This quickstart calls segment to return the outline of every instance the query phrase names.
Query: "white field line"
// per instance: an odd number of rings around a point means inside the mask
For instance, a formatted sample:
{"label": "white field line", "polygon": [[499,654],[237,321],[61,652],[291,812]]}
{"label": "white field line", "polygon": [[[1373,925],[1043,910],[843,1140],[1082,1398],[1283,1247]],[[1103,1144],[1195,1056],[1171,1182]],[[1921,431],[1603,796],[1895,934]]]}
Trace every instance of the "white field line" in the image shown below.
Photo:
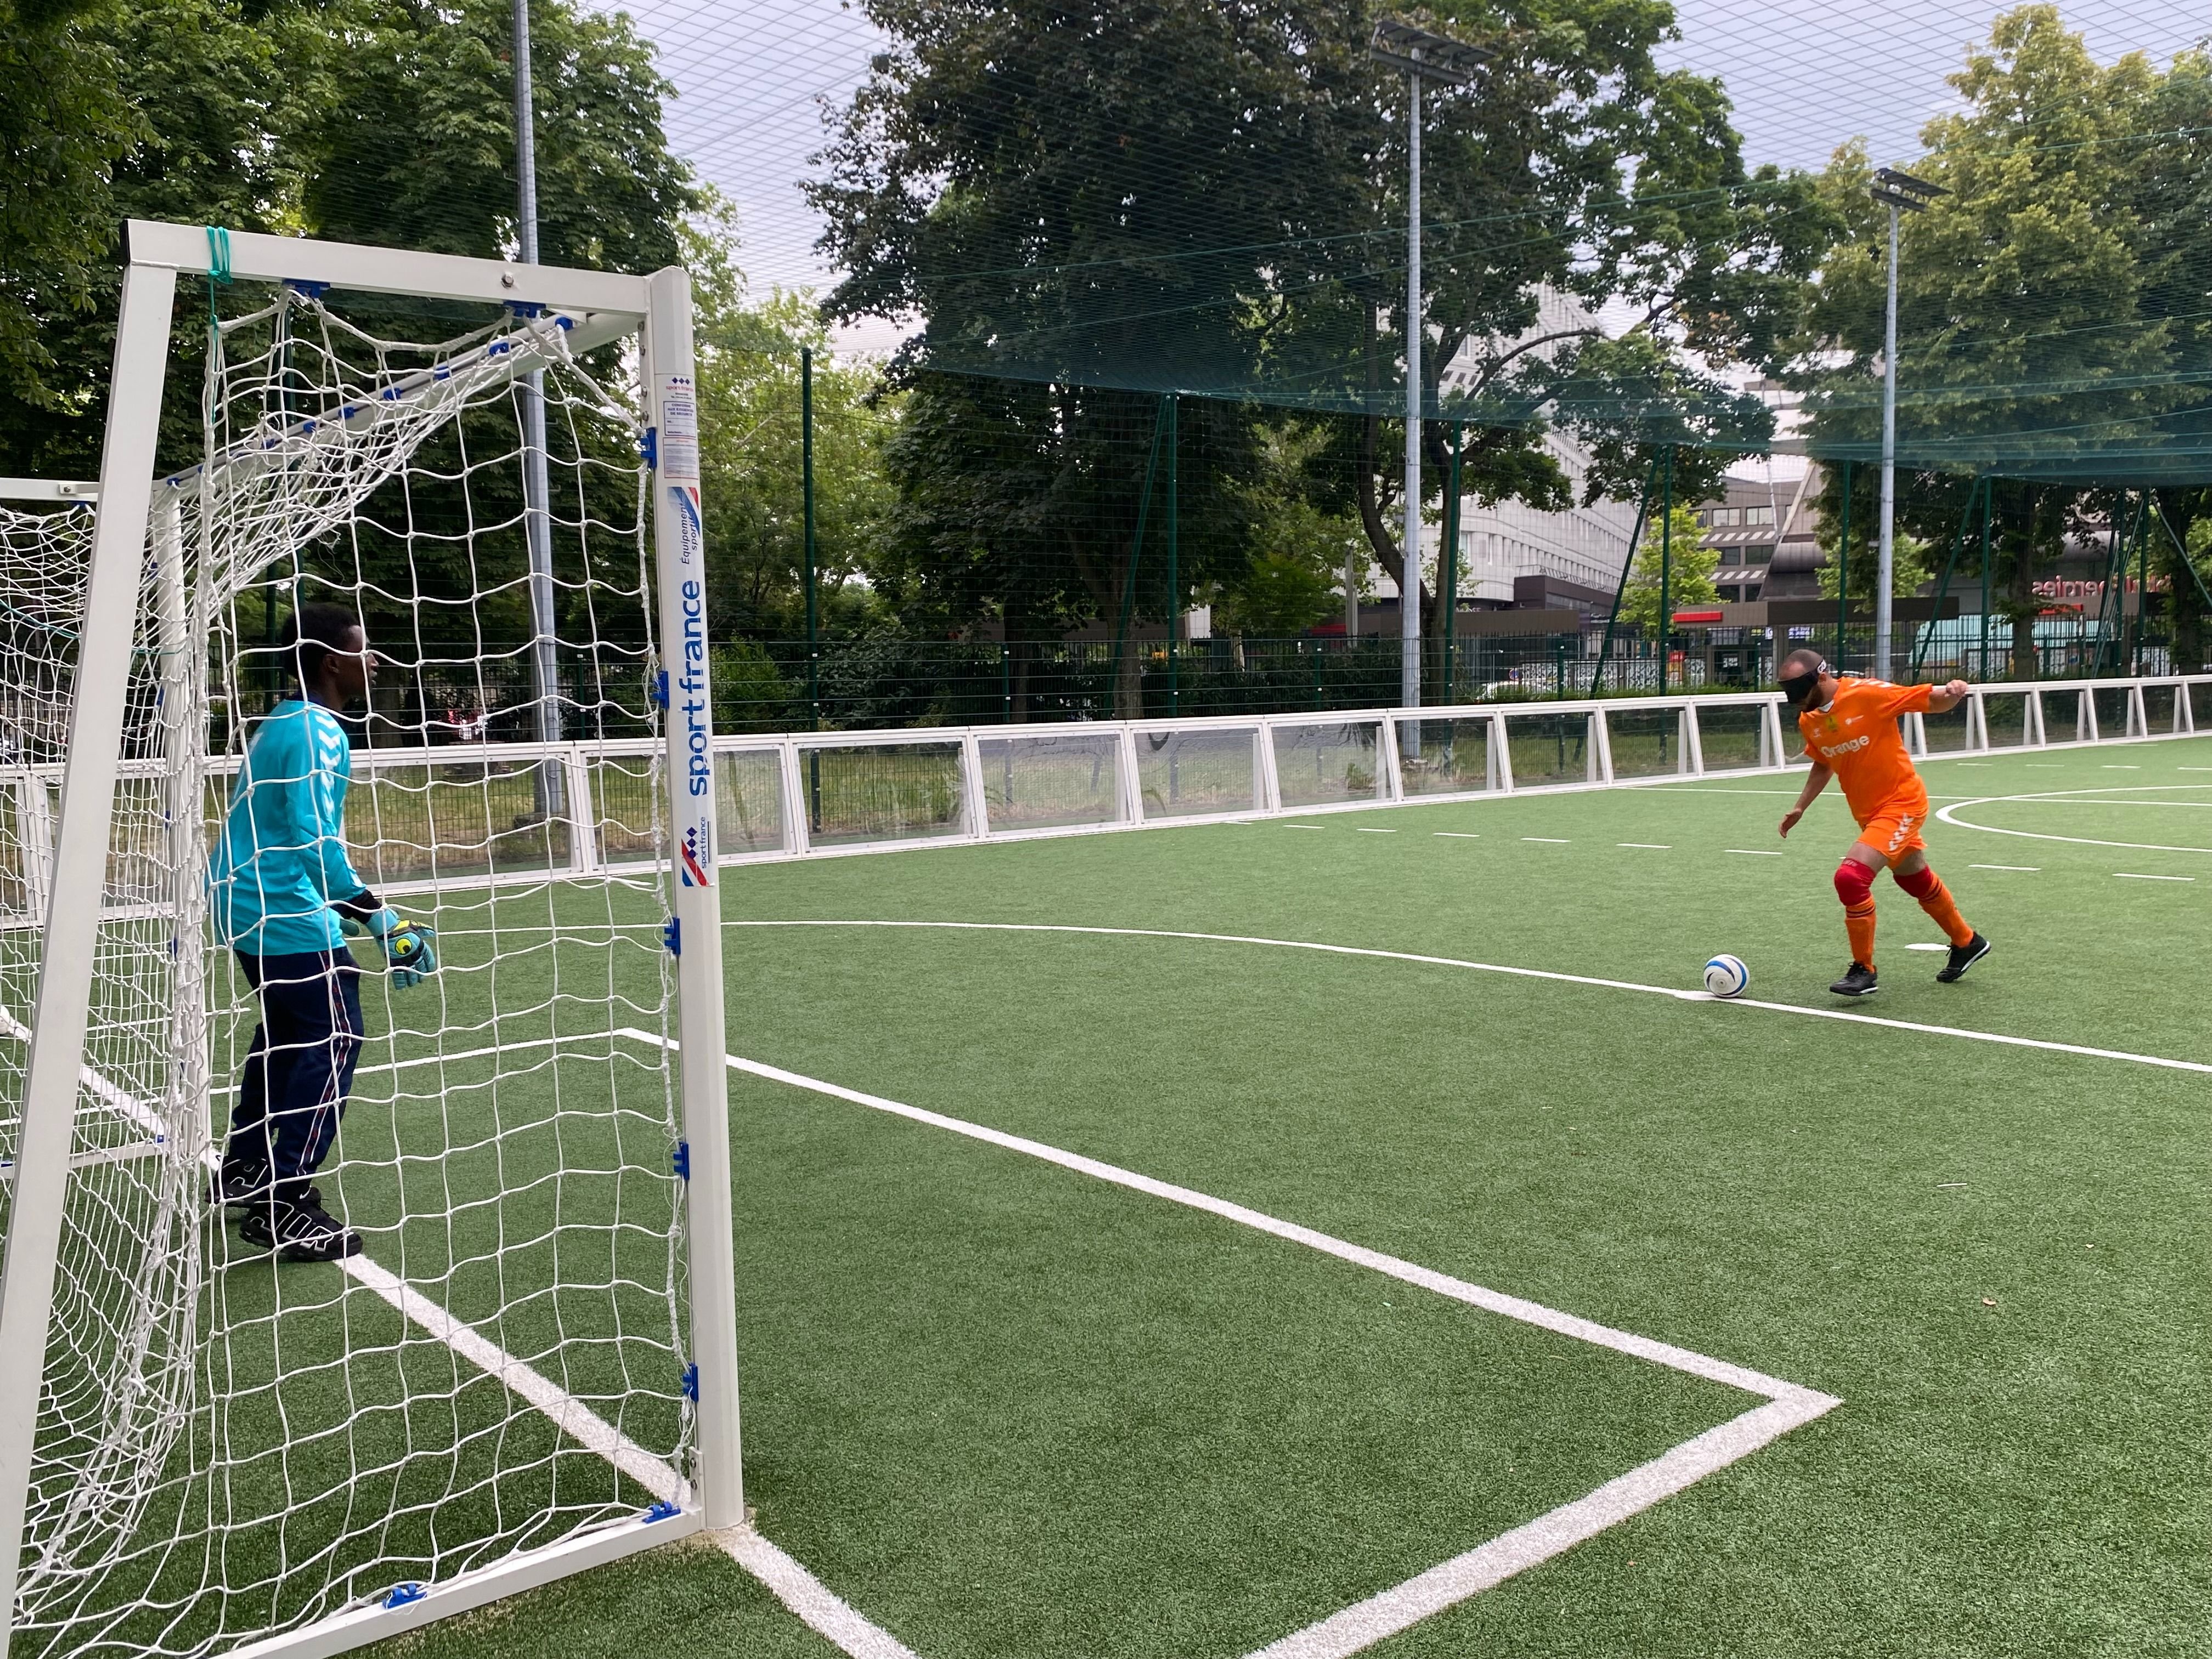
{"label": "white field line", "polygon": [[788,1610],[852,1659],[917,1659],[911,1650],[839,1598],[793,1558],[750,1527],[710,1534],[731,1558],[767,1587]]}
{"label": "white field line", "polygon": [[1481,838],[1480,835],[1473,832],[1431,832],[1433,836],[1441,838]]}
{"label": "white field line", "polygon": [[[562,1432],[603,1457],[659,1500],[685,1507],[690,1498],[688,1482],[653,1453],[624,1435],[581,1401],[364,1254],[342,1260],[343,1271],[421,1328],[547,1417]],[[916,1659],[904,1646],[845,1604],[794,1559],[748,1527],[714,1534],[720,1547],[761,1581],[793,1614],[854,1659]],[[158,1113],[88,1066],[82,1073],[86,1085],[101,1103],[135,1124],[160,1123]],[[396,1070],[410,1066],[499,1054],[507,1049],[542,1047],[567,1039],[543,1039],[362,1068],[356,1072]],[[0,1007],[0,1034],[28,1036],[28,1029]],[[218,1161],[212,1146],[202,1154],[201,1163],[213,1170]],[[644,1036],[643,1032],[627,1027],[622,1035]]]}
{"label": "white field line", "polygon": [[2039,872],[2039,866],[2015,866],[1990,864],[1970,864],[1969,868],[1980,870],[2019,872]]}
{"label": "white field line", "polygon": [[1569,838],[1559,838],[1539,836],[1523,836],[1519,839],[1526,842],[1533,842],[1547,844],[1571,844]]}
{"label": "white field line", "polygon": [[1782,851],[1771,849],[1746,849],[1731,848],[1724,850],[1732,854],[1739,855],[1784,857]]}
{"label": "white field line", "polygon": [[2212,1075],[2212,1064],[1881,1017],[1852,1012],[1742,998],[1718,999],[1705,992],[1417,953],[1307,941],[1172,930],[1053,924],[1030,924],[944,921],[866,920],[724,920],[724,927],[783,928],[871,928],[1029,933],[1147,938],[1251,945],[1412,963],[1668,997],[1678,1000],[1867,1025],[2028,1049],[2144,1065],[2153,1067]]}
{"label": "white field line", "polygon": [[[1258,1650],[1253,1659],[1343,1659],[1611,1528],[1842,1404],[1837,1398],[1763,1373],[1484,1287],[1218,1198],[1019,1136],[731,1054],[725,1058],[729,1068],[941,1129],[1231,1221],[1505,1317],[1763,1397],[1762,1404],[1680,1445],[1594,1491],[1441,1565]],[[676,1048],[676,1042],[633,1029],[618,1035]]]}
{"label": "white field line", "polygon": [[1356,833],[1388,834],[1400,833],[1397,830],[1393,829],[1364,826],[1354,826]]}
{"label": "white field line", "polygon": [[2193,883],[2197,878],[2193,877],[2156,874],[2147,874],[2121,872],[2114,873],[2115,878],[2135,879],[2172,882]]}
{"label": "white field line", "polygon": [[1974,798],[1955,801],[1939,809],[1936,817],[1955,827],[2015,837],[2133,850],[2153,850],[2200,854],[2212,854],[2212,847],[2132,842],[2015,830],[1975,823],[1954,815],[1966,809],[1987,804],[2092,805],[2159,805],[2163,803],[2103,800],[2083,802],[2078,797],[2124,795],[2132,792],[2151,793],[2201,791],[2212,786],[2149,786],[2132,784],[2105,787],[2063,790]]}
{"label": "white field line", "polygon": [[1616,843],[1617,848],[1626,849],[1656,850],[1672,850],[1671,844],[1633,843]]}
{"label": "white field line", "polygon": [[1831,1407],[1808,1412],[1794,1401],[1778,1401],[1762,1406],[1680,1444],[1584,1496],[1256,1651],[1249,1659],[1344,1659],[1547,1559],[1725,1468]]}
{"label": "white field line", "polygon": [[[546,1416],[563,1433],[605,1459],[658,1498],[684,1507],[690,1501],[690,1486],[677,1472],[532,1366],[507,1352],[477,1329],[363,1255],[343,1259],[344,1272],[429,1334]],[[906,1647],[853,1609],[789,1555],[747,1526],[712,1534],[720,1547],[758,1579],[787,1609],[854,1659],[916,1659]],[[626,1028],[620,1035],[643,1036],[647,1034]]]}

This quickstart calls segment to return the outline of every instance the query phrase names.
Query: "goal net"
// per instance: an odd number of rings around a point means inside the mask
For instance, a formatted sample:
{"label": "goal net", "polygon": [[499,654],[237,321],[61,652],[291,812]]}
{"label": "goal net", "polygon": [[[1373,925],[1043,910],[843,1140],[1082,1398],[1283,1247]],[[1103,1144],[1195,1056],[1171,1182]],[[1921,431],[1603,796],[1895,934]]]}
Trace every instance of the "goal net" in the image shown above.
{"label": "goal net", "polygon": [[[130,649],[97,891],[69,891],[70,790],[99,771],[98,744],[67,742],[74,699],[95,672],[94,513],[0,507],[0,1153],[9,1159],[8,1320],[23,1320],[39,1193],[58,1198],[50,1304],[16,1552],[10,1653],[329,1651],[696,1528],[705,1515],[700,1468],[734,1469],[728,1430],[701,1426],[693,1226],[727,1230],[725,1127],[697,1128],[720,1073],[686,1085],[672,1055],[679,1032],[721,1050],[713,925],[688,968],[671,949],[712,867],[712,795],[693,813],[670,766],[663,690],[672,555],[696,561],[698,525],[656,522],[655,424],[688,376],[688,312],[679,279],[620,279],[619,308],[560,302],[565,272],[530,273],[538,297],[503,306],[480,297],[507,267],[252,238],[234,269],[209,234],[209,297],[198,463],[155,482],[132,556]],[[330,1013],[310,1039],[272,1018],[256,979],[274,977],[208,870],[231,812],[253,812],[245,757],[301,696],[284,629],[303,606],[336,606],[361,623],[378,665],[366,697],[345,710],[343,842],[360,881],[434,937],[435,969],[410,985],[362,938],[358,1028],[334,978],[318,981]],[[341,1126],[312,1180],[363,1249],[338,1262],[289,1261],[250,1239],[210,1187],[228,1135],[302,1099]],[[25,1055],[70,988],[41,970],[74,918],[92,930],[65,1169],[41,1170],[28,1133],[42,1107]],[[735,1423],[726,1274],[709,1317],[712,1424]],[[179,228],[133,226],[133,256],[165,276],[177,266]],[[690,1200],[702,1152],[722,1188],[718,1203]],[[349,254],[374,255],[374,291],[348,290]],[[673,838],[699,842],[708,857],[671,876]],[[251,831],[265,846],[297,836],[276,819]],[[111,423],[107,471],[135,464]]]}

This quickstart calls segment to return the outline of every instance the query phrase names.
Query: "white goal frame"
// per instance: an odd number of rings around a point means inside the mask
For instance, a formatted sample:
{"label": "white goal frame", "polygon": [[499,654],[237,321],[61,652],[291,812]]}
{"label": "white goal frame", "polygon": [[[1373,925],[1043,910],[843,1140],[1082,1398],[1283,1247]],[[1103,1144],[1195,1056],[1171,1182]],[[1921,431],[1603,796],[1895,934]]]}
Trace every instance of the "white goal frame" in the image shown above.
{"label": "white goal frame", "polygon": [[[156,442],[179,276],[210,272],[210,244],[224,234],[231,278],[453,301],[538,307],[568,319],[575,350],[636,335],[649,455],[659,650],[670,684],[664,737],[678,1019],[681,1117],[690,1164],[684,1186],[691,1358],[697,1370],[695,1458],[678,1524],[624,1528],[616,1548],[560,1541],[426,1587],[422,1598],[388,1609],[359,1610],[252,1644],[256,1653],[331,1654],[693,1530],[733,1528],[743,1522],[733,1242],[720,907],[714,859],[678,860],[684,845],[716,846],[690,283],[681,267],[633,276],[132,220],[98,485],[4,480],[15,499],[98,501],[24,1081],[21,1130],[0,1275],[0,1659],[12,1627],[40,1390],[50,1330],[124,730],[125,690],[155,505]],[[527,349],[515,353],[518,374],[535,366]]]}

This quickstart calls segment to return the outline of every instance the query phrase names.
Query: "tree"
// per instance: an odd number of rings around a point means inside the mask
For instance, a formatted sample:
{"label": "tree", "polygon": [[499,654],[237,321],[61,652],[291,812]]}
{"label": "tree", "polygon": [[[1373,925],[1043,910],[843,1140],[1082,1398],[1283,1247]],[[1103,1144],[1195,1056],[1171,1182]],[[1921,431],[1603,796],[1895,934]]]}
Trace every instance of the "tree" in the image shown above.
{"label": "tree", "polygon": [[111,51],[85,23],[95,0],[0,0],[0,154],[9,160],[0,176],[0,383],[10,394],[0,410],[0,442],[20,453],[31,448],[24,425],[68,413],[78,392],[46,334],[51,319],[84,314],[95,302],[94,268],[106,255],[112,233],[105,205],[106,173],[144,134],[118,83],[118,67]]}
{"label": "tree", "polygon": [[1619,621],[1637,626],[1647,638],[1657,638],[1662,617],[1661,607],[1663,564],[1668,611],[1719,604],[1719,593],[1713,579],[1720,558],[1717,550],[1706,546],[1695,507],[1678,504],[1663,519],[1656,514],[1647,526],[1620,600]]}
{"label": "tree", "polygon": [[873,621],[882,606],[866,570],[887,532],[893,499],[884,453],[898,420],[898,398],[884,392],[874,366],[837,360],[810,295],[778,293],[758,303],[748,300],[727,215],[717,210],[683,231],[683,259],[692,275],[701,402],[702,508],[707,528],[713,632],[717,638],[798,640],[805,631],[801,352],[811,351],[817,589],[823,632],[832,636],[859,632]]}
{"label": "tree", "polygon": [[[498,257],[513,245],[515,206],[508,0],[95,0],[68,9],[83,123],[69,203],[99,234],[71,241],[64,274],[19,284],[13,258],[0,282],[0,469],[53,477],[96,472],[119,286],[121,222],[134,216]],[[674,259],[678,222],[696,204],[684,169],[659,132],[659,106],[668,91],[628,18],[544,0],[532,9],[543,258],[550,261],[641,271]],[[173,364],[163,425],[163,465],[184,461],[199,448],[199,378],[187,359]],[[30,152],[12,151],[0,179],[7,203],[37,199],[44,214],[59,211]],[[7,304],[15,297],[46,359],[27,370],[6,356]],[[179,353],[193,350],[208,296],[187,283],[179,295]],[[114,108],[124,112],[120,129],[100,125]],[[26,49],[12,37],[0,52]]]}
{"label": "tree", "polygon": [[1326,423],[1279,417],[1261,428],[1260,463],[1243,495],[1253,528],[1253,550],[1246,570],[1218,585],[1212,602],[1216,631],[1261,638],[1297,636],[1342,609],[1347,563],[1355,565],[1364,577],[1369,561],[1368,542],[1356,516],[1325,510],[1315,499],[1312,469],[1327,451]]}
{"label": "tree", "polygon": [[[1253,373],[1260,337],[1211,249],[1275,245],[1310,223],[1338,173],[1328,106],[1316,106],[1310,82],[1344,82],[1352,58],[1336,8],[1310,0],[1256,10],[1217,8],[1200,0],[1142,0],[1085,14],[1043,0],[947,8],[928,0],[870,0],[870,19],[897,43],[857,94],[829,151],[830,181],[814,193],[830,223],[826,241],[850,273],[826,303],[840,317],[921,315],[923,331],[891,368],[908,401],[891,460],[902,496],[884,585],[918,625],[957,626],[998,612],[1010,641],[1035,641],[1087,623],[1122,634],[1122,611],[1158,621],[1245,564],[1250,538],[1227,507],[1258,463],[1251,412],[1193,398],[1179,405],[1179,592],[1166,592],[1146,479],[1155,475],[1162,389],[1239,383]],[[1066,371],[983,380],[956,371],[993,365],[994,342],[1025,343],[1066,362]],[[1118,691],[1122,713],[1138,714],[1136,655],[1123,650]],[[1262,254],[1230,262],[1258,293]],[[1173,378],[1145,373],[1139,362],[1175,364]],[[1284,263],[1291,278],[1313,262],[1293,253]]]}
{"label": "tree", "polygon": [[[870,0],[869,16],[895,42],[843,115],[816,199],[830,222],[827,243],[852,274],[827,302],[838,317],[920,315],[925,326],[893,371],[918,392],[908,408],[908,459],[965,475],[937,480],[904,471],[901,488],[928,527],[908,556],[941,556],[978,599],[1085,622],[1113,617],[1134,559],[1151,397],[1163,386],[1281,398],[1334,415],[1319,509],[1358,520],[1382,567],[1401,575],[1390,497],[1396,467],[1384,383],[1396,374],[1386,337],[1402,234],[1403,83],[1368,58],[1368,0],[1297,0],[1255,10],[1191,0],[1146,0],[1083,14],[1049,0],[995,0],[958,9],[921,0]],[[1822,243],[1808,185],[1743,173],[1716,88],[1656,69],[1650,52],[1671,22],[1663,5],[1555,16],[1540,1],[1480,15],[1472,3],[1443,6],[1441,22],[1498,42],[1502,58],[1479,89],[1436,97],[1429,117],[1435,246],[1428,308],[1442,330],[1425,358],[1426,393],[1463,340],[1517,341],[1534,318],[1542,284],[1641,301],[1649,315],[1643,342],[1621,350],[1595,337],[1493,349],[1476,396],[1467,485],[1479,497],[1565,505],[1564,478],[1538,447],[1545,404],[1572,380],[1635,374],[1641,400],[1677,391],[1686,349],[1765,361],[1796,319],[1796,294]],[[1204,487],[1225,501],[1258,465],[1254,416],[1189,400],[1213,425]],[[1701,380],[1706,414],[1676,397],[1662,423],[1669,434],[1701,440],[1712,415],[1764,434],[1764,410]],[[1230,580],[1254,552],[1249,535],[1194,543],[1193,582]],[[1018,375],[1044,389],[919,390],[928,370]],[[1079,579],[1071,586],[1025,571],[1002,550],[1012,528]],[[1642,422],[1606,437],[1608,472],[1640,473]],[[1139,605],[1153,617],[1173,606],[1147,588]],[[980,447],[936,441],[939,421]],[[1133,712],[1134,674],[1124,673],[1122,707]]]}
{"label": "tree", "polygon": [[[1946,467],[1948,476],[1899,495],[1899,518],[1933,545],[1947,545],[1976,471],[1995,472],[1991,556],[2012,635],[2015,675],[2034,672],[2035,573],[2100,510],[2084,490],[2165,442],[2169,416],[2197,394],[2172,374],[2178,319],[2202,312],[2201,300],[2178,304],[2168,246],[2189,236],[2202,249],[2203,179],[2143,159],[2163,148],[2142,142],[2203,102],[2203,55],[2188,55],[2164,78],[2138,53],[2100,67],[2051,4],[2034,3],[2002,14],[1950,84],[1965,107],[1929,122],[1922,137],[1929,154],[1913,168],[1948,190],[1926,212],[1904,215],[1899,281],[1899,452],[1909,465]],[[1877,440],[1887,217],[1865,194],[1871,173],[1863,144],[1840,150],[1822,179],[1824,198],[1850,229],[1823,268],[1809,333],[1844,361],[1809,373],[1814,442],[1866,455]],[[1826,520],[1840,516],[1839,484],[1832,477],[1820,502]],[[1960,568],[1978,573],[1978,537]]]}

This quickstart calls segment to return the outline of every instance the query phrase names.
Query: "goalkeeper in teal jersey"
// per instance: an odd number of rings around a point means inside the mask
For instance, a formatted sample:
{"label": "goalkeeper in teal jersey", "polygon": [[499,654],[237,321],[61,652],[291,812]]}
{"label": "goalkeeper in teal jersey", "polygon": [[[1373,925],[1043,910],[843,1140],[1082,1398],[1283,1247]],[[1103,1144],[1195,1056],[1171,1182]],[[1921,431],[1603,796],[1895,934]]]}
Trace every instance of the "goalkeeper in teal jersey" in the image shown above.
{"label": "goalkeeper in teal jersey", "polygon": [[240,1079],[216,1191],[221,1202],[242,1210],[241,1236],[292,1261],[331,1261],[360,1252],[361,1237],[327,1212],[312,1180],[333,1146],[363,1038],[359,970],[343,938],[365,933],[380,941],[396,986],[410,988],[437,969],[434,932],[385,906],[353,871],[343,838],[343,802],[351,771],[349,738],[337,715],[365,696],[374,677],[374,656],[356,616],[334,605],[301,605],[284,625],[281,641],[301,690],[261,720],[251,738],[210,865],[211,907],[217,927],[258,996],[262,1012]]}

